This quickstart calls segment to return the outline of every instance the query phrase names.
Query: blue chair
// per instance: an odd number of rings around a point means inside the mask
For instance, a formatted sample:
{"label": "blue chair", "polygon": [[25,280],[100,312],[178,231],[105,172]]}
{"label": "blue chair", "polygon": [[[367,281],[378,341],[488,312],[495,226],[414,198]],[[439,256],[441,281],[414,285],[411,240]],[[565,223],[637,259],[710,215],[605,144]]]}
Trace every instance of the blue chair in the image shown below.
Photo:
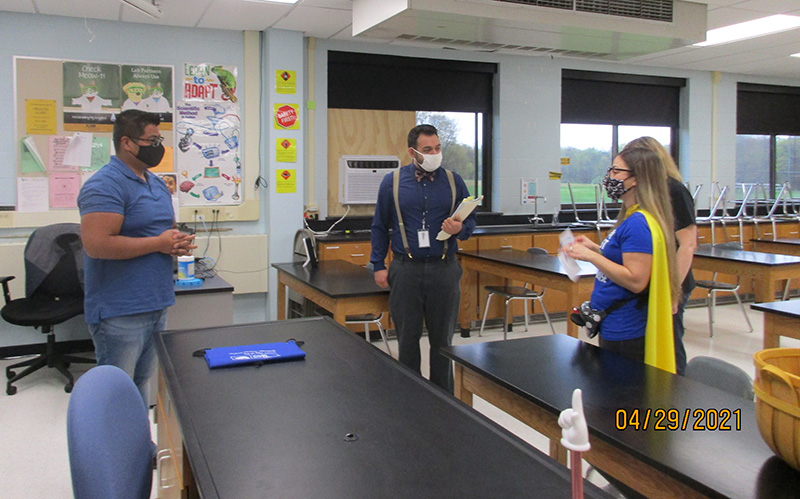
{"label": "blue chair", "polygon": [[154,446],[151,440],[148,415],[140,394],[132,379],[122,370],[114,366],[105,365],[92,368],[79,378],[71,395],[67,415],[67,436],[73,491],[76,499],[149,498],[152,484]]}

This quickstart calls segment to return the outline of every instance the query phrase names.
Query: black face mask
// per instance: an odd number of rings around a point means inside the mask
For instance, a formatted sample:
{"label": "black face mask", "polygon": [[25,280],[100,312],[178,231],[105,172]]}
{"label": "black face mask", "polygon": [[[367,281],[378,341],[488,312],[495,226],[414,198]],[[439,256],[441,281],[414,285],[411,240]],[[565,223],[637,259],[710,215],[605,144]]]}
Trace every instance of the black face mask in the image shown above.
{"label": "black face mask", "polygon": [[165,149],[162,143],[155,147],[149,145],[147,146],[139,146],[139,151],[136,156],[136,158],[145,164],[150,168],[157,166],[161,161],[165,153]]}

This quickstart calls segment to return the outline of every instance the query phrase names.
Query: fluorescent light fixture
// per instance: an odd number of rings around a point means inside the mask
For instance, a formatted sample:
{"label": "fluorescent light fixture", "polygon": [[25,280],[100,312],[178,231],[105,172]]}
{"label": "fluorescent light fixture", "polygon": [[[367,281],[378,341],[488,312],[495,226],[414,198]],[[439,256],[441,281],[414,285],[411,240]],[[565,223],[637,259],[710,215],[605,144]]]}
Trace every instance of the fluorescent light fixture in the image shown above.
{"label": "fluorescent light fixture", "polygon": [[294,4],[298,2],[298,0],[244,0],[247,1],[259,3],[277,3],[290,4]]}
{"label": "fluorescent light fixture", "polygon": [[162,17],[163,13],[159,7],[154,1],[150,0],[119,0],[124,4],[128,6],[132,7],[144,14],[150,17],[157,19]]}
{"label": "fluorescent light fixture", "polygon": [[711,30],[707,32],[706,41],[694,44],[694,46],[708,46],[722,44],[776,33],[800,27],[800,17],[787,15],[774,15],[745,22]]}
{"label": "fluorescent light fixture", "polygon": [[795,57],[800,58],[800,51],[799,53],[791,54],[790,57]]}

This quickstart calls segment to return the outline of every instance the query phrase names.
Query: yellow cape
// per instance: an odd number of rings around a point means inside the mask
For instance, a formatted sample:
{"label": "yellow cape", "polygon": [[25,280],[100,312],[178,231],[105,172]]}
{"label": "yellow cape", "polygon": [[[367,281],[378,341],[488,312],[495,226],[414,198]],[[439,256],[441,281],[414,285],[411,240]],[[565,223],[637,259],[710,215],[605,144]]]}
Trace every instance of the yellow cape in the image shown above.
{"label": "yellow cape", "polygon": [[675,349],[673,333],[672,302],[666,243],[660,226],[654,217],[648,212],[640,208],[637,204],[629,209],[626,216],[638,211],[644,215],[651,232],[653,250],[648,302],[648,313],[645,336],[645,363],[676,374]]}

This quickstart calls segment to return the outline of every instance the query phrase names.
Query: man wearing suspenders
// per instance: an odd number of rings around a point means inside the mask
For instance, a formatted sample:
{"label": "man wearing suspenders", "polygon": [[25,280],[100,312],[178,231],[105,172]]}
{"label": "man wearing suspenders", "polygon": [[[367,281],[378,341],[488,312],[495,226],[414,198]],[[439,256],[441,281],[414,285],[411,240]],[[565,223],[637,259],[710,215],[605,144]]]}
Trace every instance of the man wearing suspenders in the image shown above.
{"label": "man wearing suspenders", "polygon": [[[370,260],[374,268],[375,281],[382,288],[390,287],[389,307],[399,342],[399,362],[420,373],[420,341],[424,322],[428,332],[430,347],[430,381],[453,393],[452,363],[440,353],[440,348],[451,344],[459,309],[461,267],[455,255],[457,248],[456,239],[467,240],[475,228],[475,213],[462,221],[451,217],[455,207],[470,194],[460,175],[441,168],[441,146],[436,128],[430,125],[417,125],[408,134],[408,150],[413,162],[384,177],[381,184],[371,231],[372,252]],[[388,271],[384,262],[391,244],[393,259]],[[454,237],[441,241],[435,238],[441,229]]]}

